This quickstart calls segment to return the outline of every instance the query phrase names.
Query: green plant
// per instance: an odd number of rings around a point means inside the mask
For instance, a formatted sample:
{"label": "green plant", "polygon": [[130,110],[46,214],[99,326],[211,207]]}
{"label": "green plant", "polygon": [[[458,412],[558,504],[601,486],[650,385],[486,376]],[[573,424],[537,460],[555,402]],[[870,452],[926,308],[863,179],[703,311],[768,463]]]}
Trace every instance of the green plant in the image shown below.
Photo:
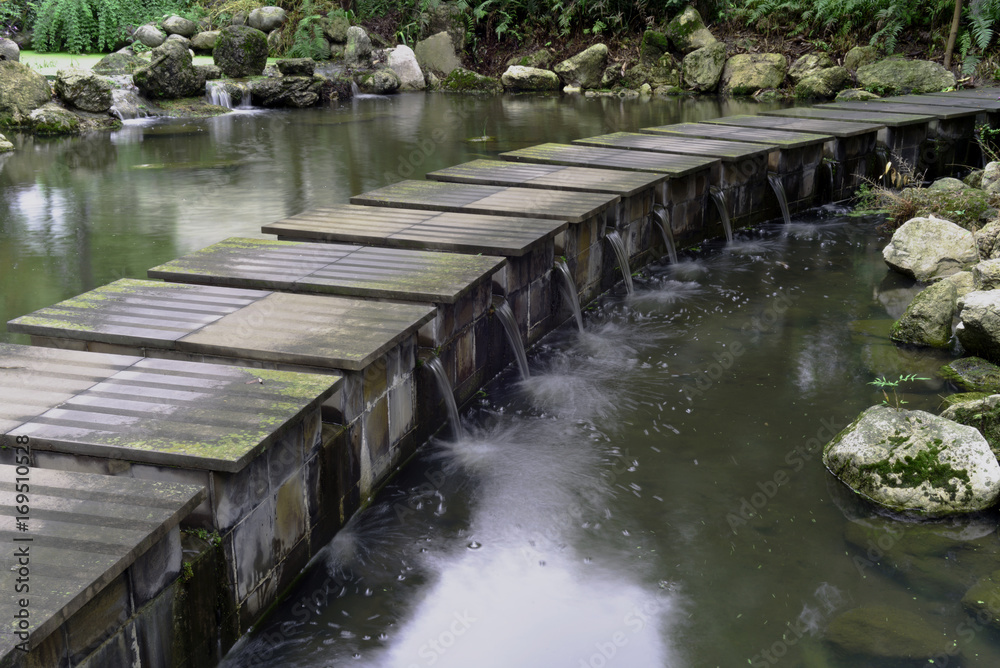
{"label": "green plant", "polygon": [[37,7],[37,16],[33,25],[35,49],[40,52],[65,51],[72,53],[82,53],[112,50],[125,39],[131,29],[183,6],[182,0],[154,0],[139,3],[126,0],[41,0]]}
{"label": "green plant", "polygon": [[[883,397],[883,405],[890,407],[897,411],[901,410],[903,405],[909,403],[899,397],[897,393],[897,389],[901,383],[914,381],[931,380],[925,377],[920,377],[915,374],[900,375],[898,379],[894,381],[887,379],[883,376],[867,383],[876,386],[881,390]],[[890,399],[887,389],[891,389],[892,393],[892,400],[890,403]]]}
{"label": "green plant", "polygon": [[323,17],[314,11],[311,0],[305,0],[301,8],[301,14],[298,19],[294,33],[291,47],[285,52],[287,56],[301,58],[311,58],[315,60],[327,60],[330,56],[330,51],[323,32]]}

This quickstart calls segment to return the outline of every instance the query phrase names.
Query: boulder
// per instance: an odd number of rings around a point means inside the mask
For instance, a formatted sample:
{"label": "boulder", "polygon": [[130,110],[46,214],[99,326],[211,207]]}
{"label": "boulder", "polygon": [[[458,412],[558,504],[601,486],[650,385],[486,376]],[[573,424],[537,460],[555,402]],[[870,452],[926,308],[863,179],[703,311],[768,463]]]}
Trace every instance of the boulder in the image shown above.
{"label": "boulder", "polygon": [[54,88],[56,95],[67,105],[86,111],[97,113],[104,113],[110,109],[112,102],[112,82],[108,79],[91,71],[73,68],[57,71]]}
{"label": "boulder", "polygon": [[269,33],[282,27],[287,19],[287,15],[284,9],[274,6],[259,7],[250,12],[247,23],[250,27],[265,33]]}
{"label": "boulder", "polygon": [[894,665],[901,661],[919,661],[923,666],[925,661],[932,660],[952,646],[952,641],[942,634],[940,630],[932,626],[919,615],[911,611],[887,606],[872,606],[852,609],[832,620],[826,632],[826,639],[841,651],[854,657],[857,665],[869,665],[874,661],[890,662]]}
{"label": "boulder", "polygon": [[931,217],[918,217],[910,220],[896,230],[890,242],[883,250],[883,259],[892,269],[923,282],[933,282],[951,274],[971,268],[979,261],[979,255],[972,233],[947,220]]}
{"label": "boulder", "polygon": [[[949,395],[942,398],[942,405],[945,410],[963,403],[979,401],[992,395],[989,393],[977,392],[963,392]],[[956,420],[952,417],[942,414],[942,416],[964,424],[969,424],[961,420]],[[996,449],[994,446],[994,451],[996,454]],[[993,447],[992,441],[990,446]],[[988,442],[991,439],[987,438]]]}
{"label": "boulder", "polygon": [[975,291],[974,279],[971,271],[961,271],[944,278],[941,282],[947,282],[953,285],[956,290],[956,309],[957,307],[957,300],[963,297],[969,293]]}
{"label": "boulder", "polygon": [[220,33],[218,30],[201,31],[191,37],[191,48],[198,53],[211,53],[214,49]]}
{"label": "boulder", "polygon": [[973,392],[1000,393],[1000,367],[978,357],[963,357],[941,367],[939,371],[940,376],[966,392]]}
{"label": "boulder", "polygon": [[175,15],[169,17],[162,22],[163,31],[168,35],[179,35],[188,38],[190,38],[198,32],[198,25],[194,22],[184,18]]}
{"label": "boulder", "polygon": [[496,79],[462,68],[457,68],[440,81],[440,89],[447,92],[475,94],[497,94],[502,92],[502,85]]}
{"label": "boulder", "polygon": [[190,49],[192,48],[192,44],[190,39],[181,35],[177,34],[170,34],[165,41],[171,41],[176,42],[180,44],[185,48]]}
{"label": "boulder", "polygon": [[268,54],[267,36],[261,31],[245,26],[228,26],[220,31],[213,54],[213,61],[223,72],[229,78],[240,78],[260,75],[264,71]]}
{"label": "boulder", "polygon": [[556,64],[553,70],[560,78],[564,84],[584,88],[595,88],[599,86],[603,72],[607,62],[608,50],[607,46],[599,43],[592,46],[568,59]]}
{"label": "boulder", "polygon": [[988,224],[974,234],[981,258],[994,259],[1000,257],[1000,221],[995,221]]}
{"label": "boulder", "polygon": [[282,76],[300,76],[311,77],[314,75],[316,63],[310,58],[289,58],[276,61],[276,65]]}
{"label": "boulder", "polygon": [[345,44],[347,41],[348,31],[351,26],[349,21],[346,16],[338,15],[329,19],[324,28],[324,35],[332,42],[338,44]]}
{"label": "boulder", "polygon": [[151,48],[155,48],[164,43],[167,35],[153,24],[147,24],[137,28],[133,35],[135,39],[144,45]]}
{"label": "boulder", "polygon": [[825,99],[834,97],[850,80],[850,76],[845,67],[835,66],[815,71],[800,79],[796,85],[794,94],[797,99]]}
{"label": "boulder", "polygon": [[992,161],[985,166],[983,171],[979,188],[990,194],[996,194],[1000,193],[1000,162]]}
{"label": "boulder", "polygon": [[706,27],[699,12],[692,7],[688,7],[672,19],[666,27],[665,32],[667,37],[678,51],[686,54],[718,41]]}
{"label": "boulder", "polygon": [[1000,456],[1000,394],[982,396],[975,393],[968,393],[969,399],[964,401],[955,401],[940,415],[944,418],[975,428],[982,434],[989,444],[994,456]]}
{"label": "boulder", "polygon": [[964,182],[958,179],[950,177],[944,177],[936,180],[928,187],[928,191],[934,191],[947,192],[965,190],[969,188]]}
{"label": "boulder", "polygon": [[129,53],[119,51],[107,55],[92,67],[92,71],[98,74],[109,76],[116,75],[132,74],[138,69],[149,64],[149,61],[139,56]]}
{"label": "boulder", "polygon": [[440,32],[418,42],[414,50],[417,59],[422,70],[446,75],[463,66],[456,53],[453,44],[447,32]]}
{"label": "boulder", "polygon": [[521,56],[516,56],[510,59],[506,63],[507,67],[518,66],[529,67],[543,69],[549,69],[554,60],[554,56],[551,50],[546,48],[542,48]]}
{"label": "boulder", "polygon": [[860,67],[857,71],[859,86],[882,95],[894,95],[912,93],[927,93],[941,91],[955,86],[956,81],[954,75],[939,64],[930,61],[914,60],[907,60],[900,58],[889,58]]}
{"label": "boulder", "polygon": [[345,66],[352,68],[367,68],[371,65],[372,46],[370,38],[363,28],[356,26],[351,26],[347,32],[347,40],[344,53]]}
{"label": "boulder", "polygon": [[33,46],[33,31],[29,29],[16,33],[10,38],[22,51],[27,50],[31,50]]}
{"label": "boulder", "polygon": [[400,88],[400,82],[399,78],[391,68],[382,68],[372,72],[368,72],[356,77],[356,82],[361,92],[368,94],[374,94],[381,95],[394,93]]}
{"label": "boulder", "polygon": [[721,77],[721,85],[724,92],[736,96],[749,96],[760,90],[778,88],[783,84],[787,70],[787,63],[783,54],[740,54],[730,57],[724,67]]}
{"label": "boulder", "polygon": [[624,75],[624,62],[616,62],[607,66],[602,74],[600,87],[606,89],[613,87],[621,81]]}
{"label": "boulder", "polygon": [[54,103],[50,102],[32,111],[29,117],[29,125],[33,133],[40,135],[55,135],[78,134],[80,130],[80,118],[68,110]]}
{"label": "boulder", "polygon": [[917,514],[926,517],[941,517],[987,509],[995,503],[1000,492],[1000,465],[985,439],[977,430],[923,411],[898,410],[888,406],[872,406],[824,447],[823,461],[827,468],[856,493],[890,510]]}
{"label": "boulder", "polygon": [[855,46],[846,53],[843,64],[845,68],[852,72],[857,70],[861,67],[877,62],[879,58],[877,47],[871,46]]}
{"label": "boulder", "polygon": [[971,354],[995,361],[1000,360],[1000,290],[973,291],[959,301],[959,324],[956,329],[956,334],[963,347]]}
{"label": "boulder", "polygon": [[976,291],[986,291],[1000,289],[1000,259],[983,260],[972,269],[973,284]]}
{"label": "boulder", "polygon": [[833,61],[826,53],[812,53],[801,56],[788,68],[788,77],[795,83],[822,70],[836,66]]}
{"label": "boulder", "polygon": [[15,61],[0,61],[0,127],[7,125],[21,125],[27,122],[30,113],[50,101],[52,96],[50,87],[45,77],[27,66]]}
{"label": "boulder", "polygon": [[708,92],[715,89],[720,79],[726,60],[727,53],[725,43],[718,42],[690,52],[683,59],[682,64],[683,78],[687,87],[699,92]]}
{"label": "boulder", "polygon": [[864,101],[876,99],[880,99],[880,96],[862,89],[847,89],[839,92],[836,96],[835,101]]}
{"label": "boulder", "polygon": [[547,91],[559,90],[561,85],[559,78],[553,71],[536,68],[519,66],[511,66],[501,75],[501,82],[504,89],[514,92]]}
{"label": "boulder", "polygon": [[14,150],[14,146],[4,135],[0,134],[0,153],[4,153],[9,152]]}
{"label": "boulder", "polygon": [[652,64],[657,62],[659,58],[669,51],[670,45],[668,40],[665,34],[651,30],[646,30],[643,35],[640,47],[640,63],[645,64]]}
{"label": "boulder", "polygon": [[175,41],[165,41],[162,45],[152,51],[150,64],[140,68],[133,74],[133,81],[142,94],[152,99],[172,99],[204,95],[206,76],[194,67],[190,51]]}
{"label": "boulder", "polygon": [[0,61],[8,61],[19,62],[20,58],[20,48],[17,43],[10,39],[4,38],[0,38]]}
{"label": "boulder", "polygon": [[322,77],[285,76],[281,77],[257,79],[251,82],[251,96],[255,105],[271,108],[280,107],[289,107],[300,108],[314,106],[319,102],[321,89],[324,81]]}
{"label": "boulder", "polygon": [[427,9],[421,14],[421,37],[423,38],[443,32],[447,33],[452,42],[454,49],[458,52],[462,51],[466,44],[466,14],[457,2],[426,3]]}
{"label": "boulder", "polygon": [[974,169],[968,173],[962,180],[965,184],[972,188],[980,188],[982,181],[984,169]]}
{"label": "boulder", "polygon": [[217,80],[223,78],[223,73],[219,67],[213,64],[207,64],[205,65],[195,65],[195,70],[200,74],[198,75],[204,77],[206,81],[211,80]]}
{"label": "boulder", "polygon": [[390,51],[388,58],[388,66],[398,76],[401,90],[422,90],[426,87],[424,75],[416,58],[414,51],[405,45],[399,45]]}
{"label": "boulder", "polygon": [[627,70],[621,80],[621,84],[629,88],[638,89],[642,84],[647,83],[654,88],[662,86],[677,86],[682,82],[678,64],[670,54],[664,54],[655,65],[648,65],[638,64]]}
{"label": "boulder", "polygon": [[946,281],[941,281],[926,288],[915,297],[899,320],[895,321],[890,330],[890,338],[896,342],[938,348],[950,348],[952,333],[952,324],[956,308],[957,292],[955,285]]}
{"label": "boulder", "polygon": [[968,614],[970,618],[986,624],[996,629],[1000,629],[1000,569],[980,579],[965,593],[961,600],[962,606]]}

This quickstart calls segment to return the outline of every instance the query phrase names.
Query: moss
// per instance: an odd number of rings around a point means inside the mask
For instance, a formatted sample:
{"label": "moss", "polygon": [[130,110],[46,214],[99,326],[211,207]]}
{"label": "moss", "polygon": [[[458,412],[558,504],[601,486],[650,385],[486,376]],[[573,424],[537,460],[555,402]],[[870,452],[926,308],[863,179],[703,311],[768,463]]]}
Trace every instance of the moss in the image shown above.
{"label": "moss", "polygon": [[498,81],[463,68],[459,68],[454,70],[441,81],[441,90],[458,93],[496,93],[501,91],[502,87]]}
{"label": "moss", "polygon": [[[894,460],[886,459],[875,463],[858,466],[860,474],[877,475],[881,484],[890,487],[915,488],[926,482],[935,488],[944,490],[950,494],[950,498],[954,501],[960,489],[954,481],[959,480],[969,484],[969,474],[964,470],[953,468],[950,464],[940,461],[938,457],[942,450],[942,441],[936,438],[932,446],[925,449],[915,455],[905,455]],[[889,443],[897,446],[905,443],[908,437],[901,440],[898,435],[887,439]]]}

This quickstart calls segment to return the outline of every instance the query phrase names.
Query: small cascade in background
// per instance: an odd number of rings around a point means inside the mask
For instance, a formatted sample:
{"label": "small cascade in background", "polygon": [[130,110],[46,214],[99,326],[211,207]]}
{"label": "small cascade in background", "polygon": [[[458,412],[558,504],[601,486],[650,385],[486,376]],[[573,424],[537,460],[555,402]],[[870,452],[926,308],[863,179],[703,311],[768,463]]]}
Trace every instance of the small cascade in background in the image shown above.
{"label": "small cascade in background", "polygon": [[[230,109],[251,109],[252,105],[250,89],[246,84],[241,82],[223,81],[206,81],[206,98],[212,104]],[[238,92],[238,99],[234,100],[234,92]]]}
{"label": "small cascade in background", "polygon": [[560,289],[566,301],[569,303],[580,332],[584,332],[584,326],[577,287],[569,268],[565,261],[561,260],[557,260],[555,266],[558,275],[562,277],[560,285]]}
{"label": "small cascade in background", "polygon": [[768,181],[777,198],[782,215],[785,224],[790,224],[791,222],[785,190],[779,174],[773,172],[768,172]]}
{"label": "small cascade in background", "polygon": [[352,98],[358,98],[361,94],[360,90],[356,82],[352,80],[351,83],[351,90]]}
{"label": "small cascade in background", "polygon": [[527,380],[530,376],[524,344],[521,338],[517,323],[513,313],[505,298],[498,295],[493,300],[494,312],[500,320],[515,355],[522,379]]}
{"label": "small cascade in background", "polygon": [[634,289],[628,259],[628,257],[624,242],[616,230],[612,230],[605,236],[614,251],[617,258],[620,269],[623,276],[628,296],[634,294]]}
{"label": "small cascade in background", "polygon": [[438,357],[433,355],[424,359],[424,363],[433,375],[444,400],[450,422],[452,426],[452,432],[455,440],[460,441],[464,439],[465,433],[460,420],[459,412],[453,389],[446,373]]}
{"label": "small cascade in background", "polygon": [[711,198],[718,208],[719,213],[724,230],[725,236],[727,243],[732,243],[733,239],[733,232],[728,210],[727,200],[724,192],[716,186],[712,186],[709,190]]}
{"label": "small cascade in background", "polygon": [[114,85],[112,92],[112,104],[110,112],[120,120],[127,121],[151,116],[147,109],[145,104],[132,80],[130,75],[111,77]]}
{"label": "small cascade in background", "polygon": [[669,259],[672,264],[678,264],[678,259],[676,246],[671,227],[668,222],[665,207],[660,204],[654,204],[650,215],[655,226],[659,229],[664,242]]}
{"label": "small cascade in background", "polygon": [[828,190],[828,199],[833,202],[836,194],[835,184],[836,172],[836,164],[833,160],[824,159],[821,163],[821,169],[826,178]]}

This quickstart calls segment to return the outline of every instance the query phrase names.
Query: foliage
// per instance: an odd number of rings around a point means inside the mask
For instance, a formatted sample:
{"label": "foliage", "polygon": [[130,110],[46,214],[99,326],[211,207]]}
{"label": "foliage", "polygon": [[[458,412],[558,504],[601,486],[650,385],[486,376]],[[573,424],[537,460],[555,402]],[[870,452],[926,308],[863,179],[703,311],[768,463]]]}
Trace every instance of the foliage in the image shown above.
{"label": "foliage", "polygon": [[0,36],[9,36],[28,28],[34,24],[38,0],[0,0]]}
{"label": "foliage", "polygon": [[331,55],[323,31],[323,23],[324,17],[317,13],[311,0],[305,0],[297,15],[289,18],[294,19],[294,28],[292,43],[286,52],[286,56],[300,58],[311,58],[315,60],[327,60]]}
{"label": "foliage", "polygon": [[[929,378],[923,377],[919,377],[915,374],[900,375],[898,379],[894,381],[888,380],[883,376],[867,383],[876,386],[881,390],[883,397],[883,405],[893,408],[898,411],[908,402],[900,398],[897,393],[897,389],[901,383],[907,382],[929,380]],[[887,388],[892,390],[892,402],[890,399]]]}
{"label": "foliage", "polygon": [[40,0],[37,6],[37,15],[33,26],[35,49],[40,52],[65,50],[71,53],[95,52],[113,50],[127,34],[128,30],[182,6],[182,0],[151,0],[140,3],[127,0]]}

